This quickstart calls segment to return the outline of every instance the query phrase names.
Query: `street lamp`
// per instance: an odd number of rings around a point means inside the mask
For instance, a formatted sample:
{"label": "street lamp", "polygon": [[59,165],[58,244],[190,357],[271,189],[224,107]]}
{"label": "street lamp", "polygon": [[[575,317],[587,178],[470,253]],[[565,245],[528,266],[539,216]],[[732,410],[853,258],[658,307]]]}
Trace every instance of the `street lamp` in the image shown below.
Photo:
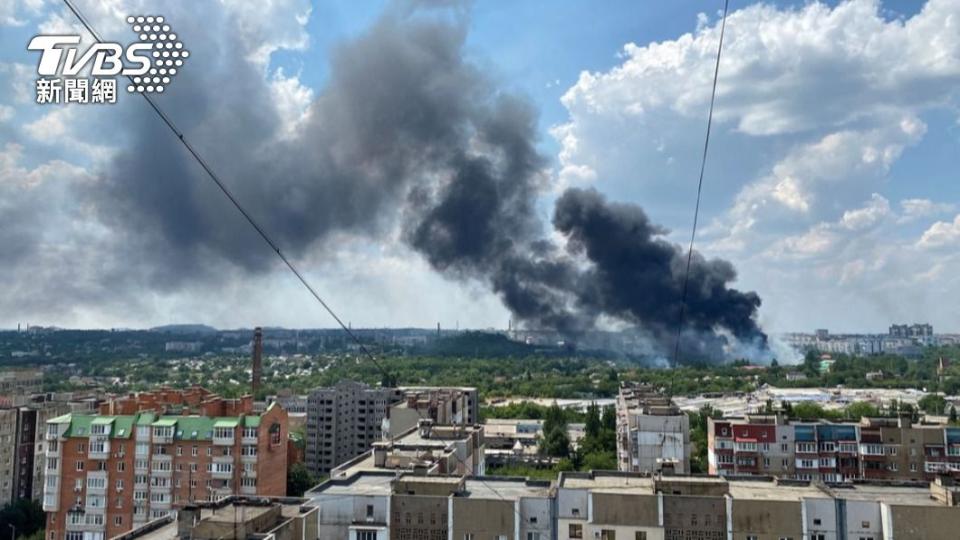
{"label": "street lamp", "polygon": [[9,526],[11,530],[11,540],[15,540],[16,538],[16,529],[15,525],[11,524],[8,524],[8,528]]}

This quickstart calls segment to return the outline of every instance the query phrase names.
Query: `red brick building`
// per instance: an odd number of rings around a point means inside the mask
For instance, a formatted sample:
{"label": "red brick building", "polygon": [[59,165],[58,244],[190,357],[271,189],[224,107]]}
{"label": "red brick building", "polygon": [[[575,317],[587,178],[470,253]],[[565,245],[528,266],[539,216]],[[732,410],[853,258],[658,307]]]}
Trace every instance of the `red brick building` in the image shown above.
{"label": "red brick building", "polygon": [[51,540],[105,540],[169,513],[192,501],[212,500],[234,494],[285,496],[288,428],[286,411],[275,404],[259,415],[252,412],[252,398],[223,399],[199,387],[182,391],[165,389],[123,398],[102,405],[99,415],[69,414],[49,420],[46,427],[47,447],[43,506],[47,514],[46,536]]}

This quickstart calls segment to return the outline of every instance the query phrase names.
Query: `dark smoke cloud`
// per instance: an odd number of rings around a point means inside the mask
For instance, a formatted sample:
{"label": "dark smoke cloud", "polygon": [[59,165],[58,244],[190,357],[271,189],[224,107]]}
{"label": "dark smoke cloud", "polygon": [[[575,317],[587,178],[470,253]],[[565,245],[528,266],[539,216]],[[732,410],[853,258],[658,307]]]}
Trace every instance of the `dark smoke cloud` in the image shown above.
{"label": "dark smoke cloud", "polygon": [[[180,76],[163,100],[175,117],[186,119],[183,128],[288,253],[296,257],[325,249],[332,234],[344,232],[377,237],[400,225],[404,241],[447,277],[487,283],[519,321],[531,327],[552,329],[577,337],[607,319],[637,327],[664,352],[678,317],[684,256],[636,206],[608,203],[595,191],[569,190],[558,200],[552,226],[568,240],[564,247],[551,242],[534,206],[545,182],[546,159],[536,151],[536,112],[526,100],[500,91],[464,56],[464,20],[427,16],[414,9],[391,10],[364,35],[335,49],[328,82],[309,109],[309,117],[293,139],[278,137],[280,119],[269,105],[271,98],[259,72],[239,55],[217,55],[217,46],[199,27],[182,30],[205,77]],[[133,113],[130,151],[117,155],[92,198],[101,212],[101,219],[126,235],[127,245],[141,247],[129,260],[155,287],[170,288],[220,276],[223,268],[261,273],[273,264],[253,234],[148,109]],[[736,275],[730,263],[695,256],[692,268],[685,337],[699,354],[722,354],[726,333],[739,341],[764,342],[755,320],[759,297],[729,288]],[[211,97],[210,81],[227,76],[233,84]]]}

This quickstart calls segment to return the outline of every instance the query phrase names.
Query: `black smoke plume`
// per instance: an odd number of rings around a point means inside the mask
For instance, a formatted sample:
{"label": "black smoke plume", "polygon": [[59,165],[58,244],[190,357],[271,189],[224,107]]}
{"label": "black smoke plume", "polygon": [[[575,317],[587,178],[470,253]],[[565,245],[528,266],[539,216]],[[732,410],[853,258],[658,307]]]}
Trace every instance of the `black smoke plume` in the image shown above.
{"label": "black smoke plume", "polygon": [[[522,324],[575,336],[611,322],[635,328],[649,336],[658,351],[667,352],[679,315],[684,255],[637,206],[609,203],[596,191],[569,190],[558,199],[552,225],[567,240],[563,246],[551,241],[534,205],[548,183],[547,160],[536,150],[536,113],[527,100],[498,89],[464,54],[465,24],[459,11],[452,18],[419,11],[392,9],[363,36],[338,46],[331,59],[328,81],[291,137],[280,137],[281,122],[262,74],[239,54],[215,56],[218,45],[200,25],[180,31],[193,50],[191,70],[183,72],[164,98],[164,105],[198,146],[286,252],[296,257],[324,250],[335,232],[379,238],[399,227],[405,242],[448,278],[486,282]],[[128,260],[156,286],[169,289],[200,279],[219,279],[225,269],[262,272],[273,262],[244,223],[147,107],[131,112],[130,151],[119,153],[91,196],[103,222],[123,231],[127,245],[144,247]],[[729,288],[736,275],[731,263],[696,256],[692,264],[686,316],[685,348],[703,355],[720,356],[731,340],[763,344],[765,338],[755,322],[759,297]]]}

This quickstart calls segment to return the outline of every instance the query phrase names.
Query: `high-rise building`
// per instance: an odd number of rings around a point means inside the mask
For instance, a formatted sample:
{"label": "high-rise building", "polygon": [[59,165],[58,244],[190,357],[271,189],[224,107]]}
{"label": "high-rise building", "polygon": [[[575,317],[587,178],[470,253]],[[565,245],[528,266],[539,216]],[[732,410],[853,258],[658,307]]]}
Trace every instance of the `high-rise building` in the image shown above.
{"label": "high-rise building", "polygon": [[217,499],[234,494],[280,496],[285,494],[288,432],[286,411],[274,404],[261,414],[252,414],[252,398],[224,399],[196,387],[183,392],[166,389],[116,400],[102,405],[100,414],[67,414],[47,421],[45,431],[46,447],[43,507],[47,514],[46,534],[50,540],[103,540],[126,532],[147,522],[167,515],[192,502]]}
{"label": "high-rise building", "polygon": [[668,471],[676,473],[687,473],[690,469],[690,437],[688,416],[675,406],[670,398],[658,393],[649,385],[623,382],[620,387],[617,403],[617,449],[619,470],[627,472],[653,472]]}
{"label": "high-rise building", "polygon": [[373,442],[381,440],[384,424],[389,406],[400,399],[399,390],[390,388],[374,388],[362,383],[344,380],[332,387],[314,389],[308,396],[306,431],[307,435],[305,462],[309,470],[317,474],[326,474],[336,466],[368,451]]}

